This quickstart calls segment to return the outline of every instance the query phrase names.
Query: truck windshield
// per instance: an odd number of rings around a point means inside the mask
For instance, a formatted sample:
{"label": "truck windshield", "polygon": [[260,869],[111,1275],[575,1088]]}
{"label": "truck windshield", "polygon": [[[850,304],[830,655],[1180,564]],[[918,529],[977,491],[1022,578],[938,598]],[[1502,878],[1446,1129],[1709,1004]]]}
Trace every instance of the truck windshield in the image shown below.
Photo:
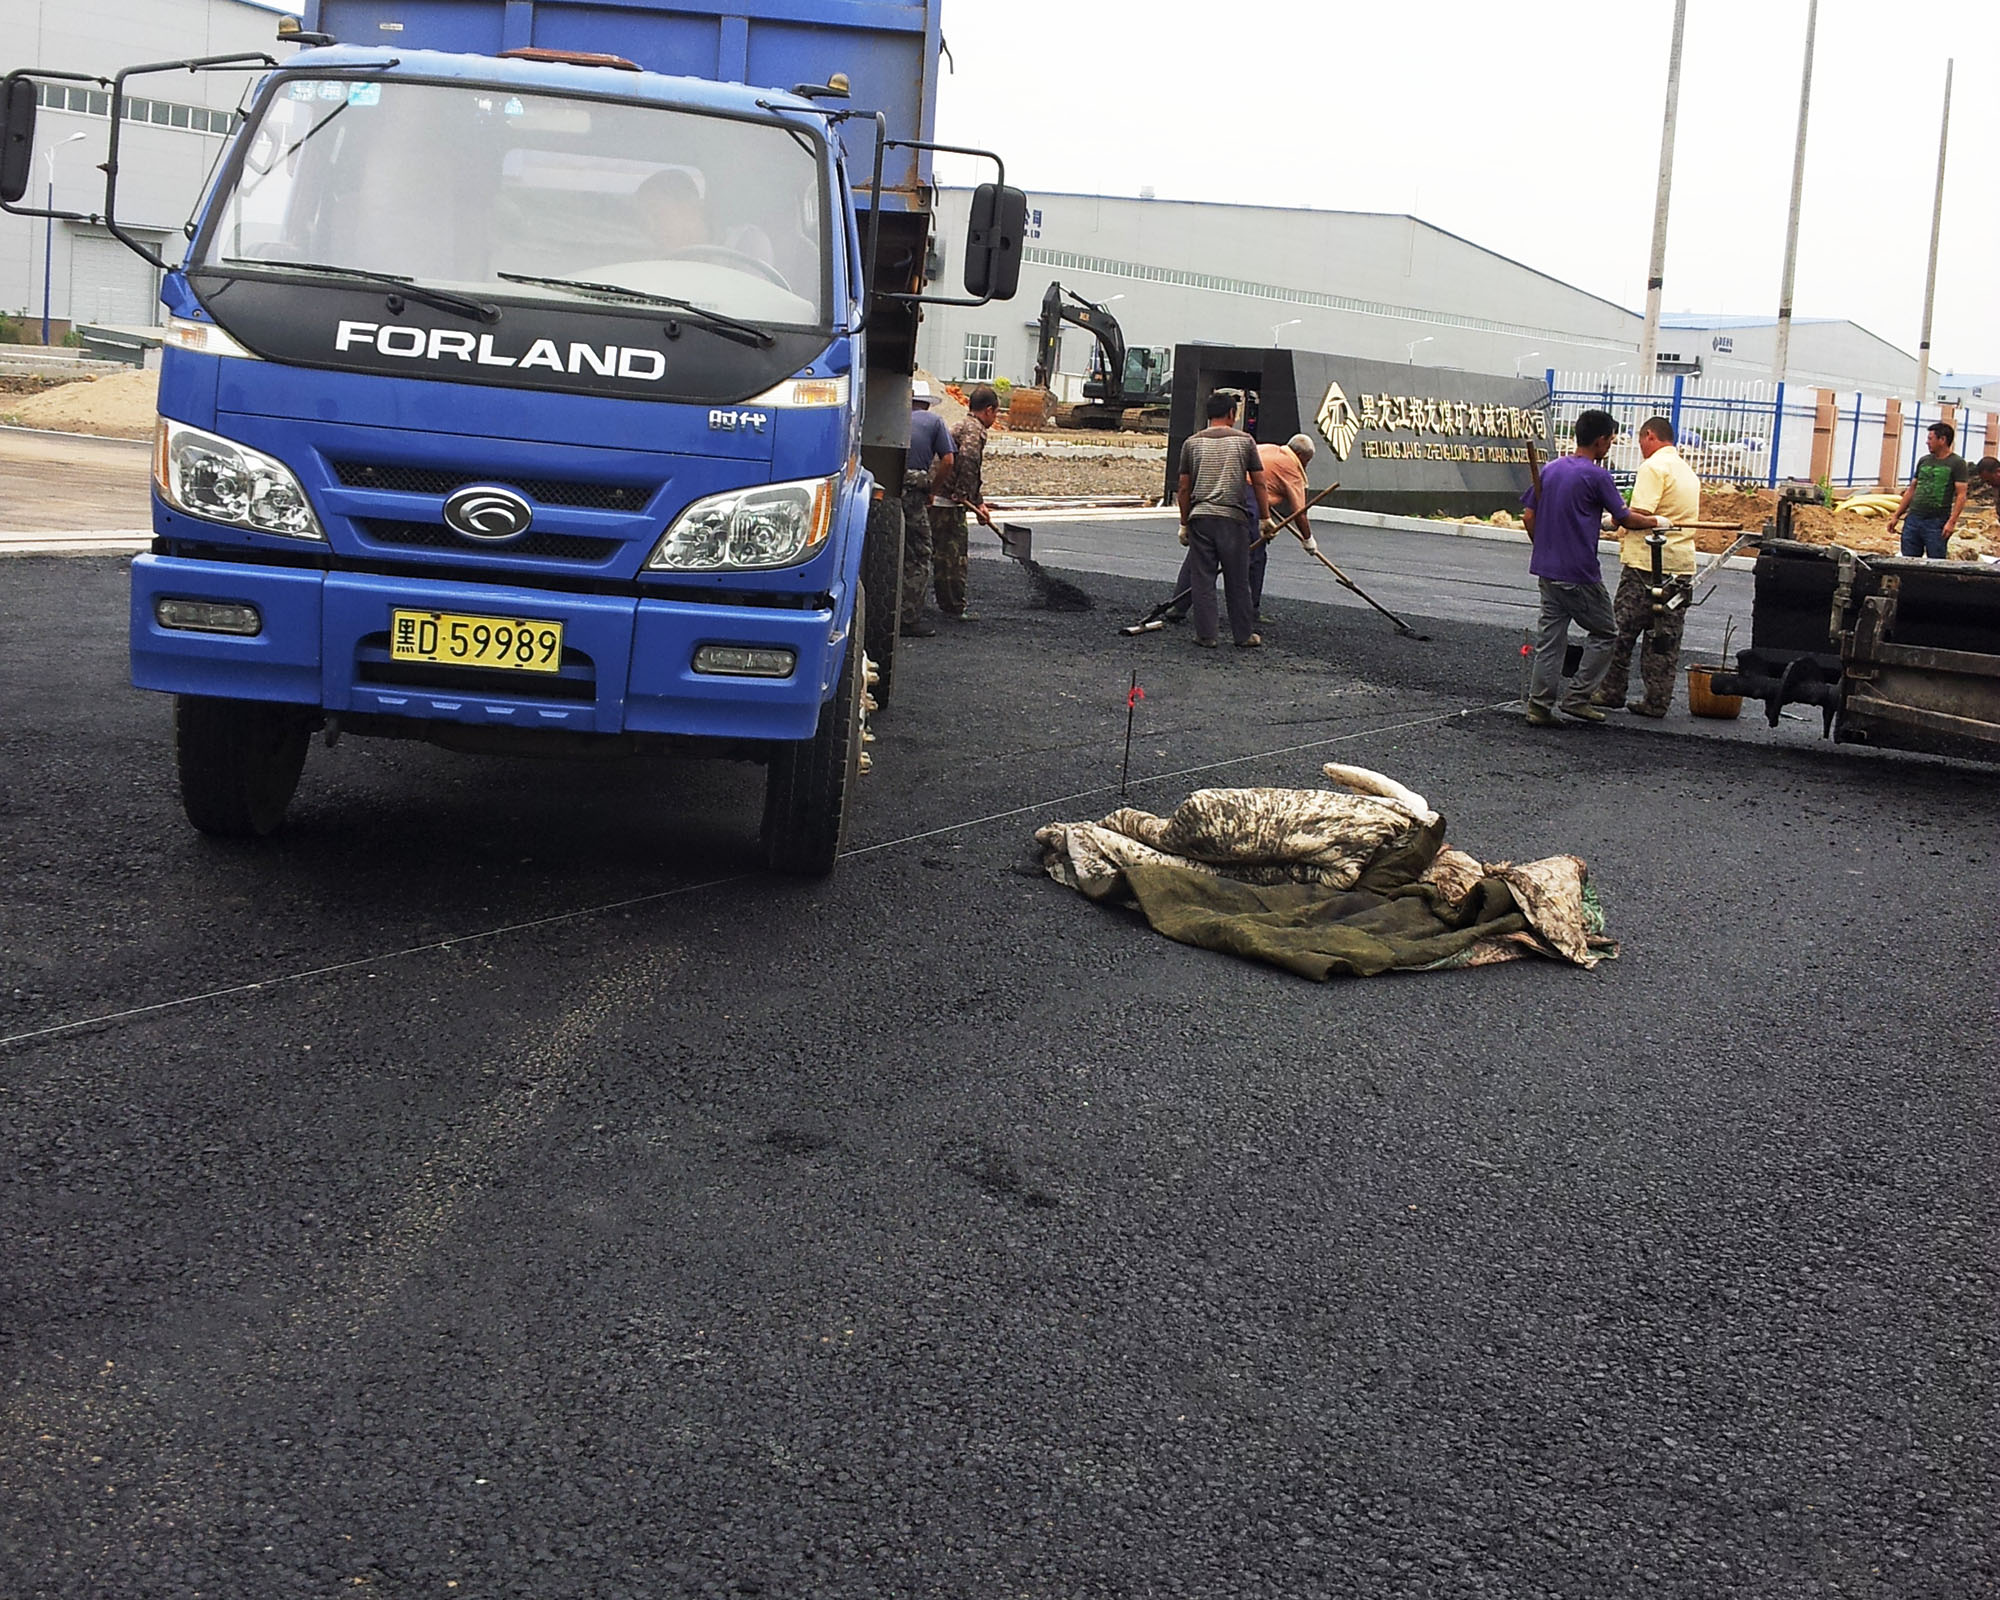
{"label": "truck windshield", "polygon": [[296,77],[282,81],[245,134],[242,157],[189,266],[224,271],[303,262],[401,276],[419,284],[500,300],[587,301],[602,311],[604,295],[554,287],[552,279],[674,297],[715,313],[763,325],[821,327],[830,297],[823,168],[810,136],[778,125],[632,103],[548,96],[453,84]]}

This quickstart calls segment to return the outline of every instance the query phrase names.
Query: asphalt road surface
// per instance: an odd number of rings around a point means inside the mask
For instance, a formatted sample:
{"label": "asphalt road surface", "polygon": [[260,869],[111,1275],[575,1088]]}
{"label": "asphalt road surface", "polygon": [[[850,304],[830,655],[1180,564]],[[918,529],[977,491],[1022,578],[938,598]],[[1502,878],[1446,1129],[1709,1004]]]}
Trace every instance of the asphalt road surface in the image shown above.
{"label": "asphalt road surface", "polygon": [[[1811,727],[1666,723],[1534,731],[1516,717],[1518,624],[1460,615],[1480,575],[1394,589],[1434,641],[1403,640],[1365,610],[1274,586],[1269,650],[1196,652],[1184,630],[1121,639],[1159,584],[1072,567],[1098,612],[1037,611],[1018,568],[975,566],[976,624],[911,644],[837,877],[823,886],[773,880],[754,867],[758,773],[724,765],[545,766],[352,740],[314,752],[287,832],[259,849],[206,842],[178,817],[164,700],[125,688],[122,562],[24,558],[0,570],[0,1129],[0,1592],[12,1597],[583,1596],[1962,1597],[2000,1590],[1995,1528],[1995,787],[1991,771],[1826,746]],[[1546,963],[1318,985],[1170,943],[1038,874],[1032,828],[1116,805],[1128,683],[1140,673],[1132,801],[1164,809],[1199,784],[1314,783],[1326,758],[1378,767],[1430,796],[1460,846],[1489,857],[1585,856],[1624,954],[1591,975]]]}

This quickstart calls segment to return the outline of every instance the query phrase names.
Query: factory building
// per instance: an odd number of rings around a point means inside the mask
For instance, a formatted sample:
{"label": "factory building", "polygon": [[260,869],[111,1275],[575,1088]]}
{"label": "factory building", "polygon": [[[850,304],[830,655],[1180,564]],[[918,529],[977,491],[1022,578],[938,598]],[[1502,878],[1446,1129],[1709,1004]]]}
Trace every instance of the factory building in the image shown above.
{"label": "factory building", "polygon": [[[260,51],[282,59],[292,50],[275,42],[278,7],[240,0],[0,0],[0,38],[6,41],[10,65],[109,77],[131,64]],[[243,72],[195,73],[180,71],[129,79],[127,116],[121,137],[117,208],[121,226],[173,263],[185,242],[181,232],[222,149],[237,106],[255,75]],[[161,322],[157,271],[98,224],[0,214],[0,312],[23,324],[23,338],[36,342],[45,304],[58,339],[71,322],[147,326]],[[40,84],[31,187],[21,204],[84,213],[102,213],[111,94],[101,83],[47,82]]]}
{"label": "factory building", "polygon": [[[1037,311],[1051,280],[1108,307],[1131,347],[1200,343],[1318,350],[1362,358],[1503,375],[1634,371],[1643,327],[1642,315],[1410,216],[1087,195],[1033,194],[1019,294],[1009,303],[927,310],[918,352],[926,369],[947,380],[1030,382],[1035,365]],[[1916,358],[1848,321],[1795,318],[1788,366],[1791,383],[1878,395],[1908,395],[1915,380]],[[1666,319],[1659,343],[1660,371],[1724,380],[1769,379],[1775,319],[1687,316]],[[936,235],[949,288],[958,282],[959,264],[949,258],[965,234],[970,191],[944,190]],[[1071,326],[1063,332],[1058,370],[1075,378],[1088,371],[1095,340]]]}

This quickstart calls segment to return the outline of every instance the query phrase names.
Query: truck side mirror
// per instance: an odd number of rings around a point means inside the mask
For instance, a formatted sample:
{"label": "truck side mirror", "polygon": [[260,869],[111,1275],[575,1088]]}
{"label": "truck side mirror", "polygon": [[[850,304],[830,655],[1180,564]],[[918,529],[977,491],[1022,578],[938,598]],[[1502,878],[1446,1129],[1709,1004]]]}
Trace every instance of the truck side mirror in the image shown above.
{"label": "truck side mirror", "polygon": [[37,108],[36,86],[29,78],[13,77],[3,83],[4,105],[0,105],[0,201],[12,205],[27,193],[32,174],[33,142]]}
{"label": "truck side mirror", "polygon": [[974,192],[970,208],[966,247],[964,281],[967,294],[992,299],[1011,299],[1016,292],[1022,263],[1021,246],[1026,227],[1027,209],[1025,193],[1017,189],[989,183],[980,185]]}

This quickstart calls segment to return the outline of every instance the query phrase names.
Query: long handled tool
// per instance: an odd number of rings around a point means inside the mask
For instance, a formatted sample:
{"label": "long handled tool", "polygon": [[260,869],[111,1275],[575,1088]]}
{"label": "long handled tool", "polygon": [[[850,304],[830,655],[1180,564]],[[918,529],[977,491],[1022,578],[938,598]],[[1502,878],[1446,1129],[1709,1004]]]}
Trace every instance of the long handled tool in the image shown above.
{"label": "long handled tool", "polygon": [[[1252,541],[1252,549],[1269,542],[1288,529],[1297,532],[1291,525],[1339,489],[1340,483],[1336,481],[1310,499],[1301,507],[1271,527],[1269,531],[1261,533],[1257,539]],[[1310,536],[1309,532],[1298,535],[1303,539]]]}
{"label": "long handled tool", "polygon": [[1308,553],[1335,576],[1339,583],[1391,622],[1399,634],[1421,642],[1428,642],[1430,636],[1416,630],[1403,620],[1371,597],[1336,565],[1315,549],[1309,549]]}
{"label": "long handled tool", "polygon": [[[1157,605],[1138,621],[1120,629],[1121,635],[1132,636],[1163,629],[1167,615],[1186,604],[1191,597],[1192,587],[1183,587],[1169,599]],[[1252,551],[1275,538],[1338,489],[1340,484],[1336,481],[1252,542]]]}

